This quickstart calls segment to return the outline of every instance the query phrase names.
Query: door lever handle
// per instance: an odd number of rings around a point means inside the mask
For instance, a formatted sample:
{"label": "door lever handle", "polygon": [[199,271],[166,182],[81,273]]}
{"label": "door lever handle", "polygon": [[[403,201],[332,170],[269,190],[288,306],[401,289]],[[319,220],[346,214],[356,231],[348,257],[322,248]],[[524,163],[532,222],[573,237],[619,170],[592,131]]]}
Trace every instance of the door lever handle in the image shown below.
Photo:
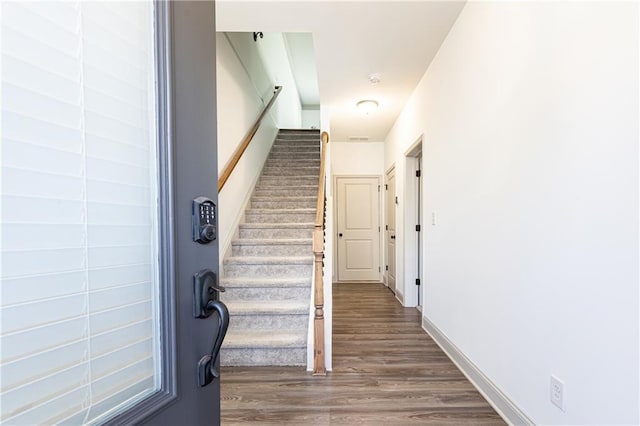
{"label": "door lever handle", "polygon": [[224,303],[218,300],[210,300],[206,307],[208,312],[217,312],[219,319],[219,328],[210,353],[202,357],[198,363],[198,382],[201,387],[204,387],[220,376],[219,372],[216,368],[216,362],[219,356],[221,346],[226,335],[229,323],[229,313],[228,309]]}
{"label": "door lever handle", "polygon": [[395,238],[395,235],[391,235],[390,238],[393,240],[395,240],[396,236]]}

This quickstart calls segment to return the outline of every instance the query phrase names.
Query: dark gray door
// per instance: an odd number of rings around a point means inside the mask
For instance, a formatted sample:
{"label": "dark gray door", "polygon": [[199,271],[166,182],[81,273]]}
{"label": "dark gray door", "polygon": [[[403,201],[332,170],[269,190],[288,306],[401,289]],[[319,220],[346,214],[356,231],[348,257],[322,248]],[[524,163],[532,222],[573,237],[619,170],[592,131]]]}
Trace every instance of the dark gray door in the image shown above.
{"label": "dark gray door", "polygon": [[161,244],[161,256],[165,257],[166,293],[163,306],[166,314],[161,319],[161,332],[165,337],[163,348],[166,361],[163,365],[162,390],[113,420],[114,425],[131,422],[154,425],[215,425],[220,423],[220,387],[218,377],[202,387],[197,375],[204,372],[197,367],[201,359],[211,353],[213,343],[219,332],[220,317],[214,314],[206,318],[195,318],[194,313],[194,275],[203,270],[209,270],[218,275],[218,240],[205,244],[194,242],[192,216],[193,199],[204,196],[217,205],[216,76],[215,34],[215,7],[213,1],[178,1],[174,2],[157,2],[158,60],[161,65],[159,75],[160,89],[160,122],[167,134],[160,150],[160,175],[164,177],[161,205],[164,205]]}
{"label": "dark gray door", "polygon": [[7,424],[94,424],[219,425],[219,382],[214,353],[229,314],[216,297],[218,254],[215,224],[217,193],[215,8],[214,1],[186,1],[142,0],[127,2],[108,1],[50,2],[3,1],[0,21],[2,152],[0,158],[1,240],[0,367],[0,419]]}

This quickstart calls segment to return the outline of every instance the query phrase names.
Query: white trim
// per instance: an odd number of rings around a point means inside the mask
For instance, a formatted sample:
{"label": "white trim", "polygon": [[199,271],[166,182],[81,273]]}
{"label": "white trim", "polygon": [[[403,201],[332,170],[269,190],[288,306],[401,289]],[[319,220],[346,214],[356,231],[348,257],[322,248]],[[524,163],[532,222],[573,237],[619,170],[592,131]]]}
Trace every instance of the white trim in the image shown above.
{"label": "white trim", "polygon": [[[381,230],[382,256],[381,267],[383,275],[383,282],[387,287],[392,290],[398,300],[403,303],[397,295],[398,283],[398,270],[397,253],[398,249],[396,240],[395,258],[396,264],[395,262],[396,267],[394,280],[394,289],[390,288],[390,283],[388,269],[385,267],[388,266],[388,253],[387,236],[385,227],[387,223],[387,192],[386,185],[388,185],[388,175],[393,172],[395,177],[395,161],[384,173],[381,190]],[[393,226],[397,226],[397,215],[396,218],[396,222]],[[397,234],[397,228],[396,230],[396,236]]]}
{"label": "white trim", "polygon": [[[418,186],[415,174],[417,169],[419,154],[422,155],[422,134],[405,154],[404,159],[405,172],[404,183],[402,190],[404,199],[403,212],[403,225],[402,230],[403,236],[402,240],[403,260],[402,268],[404,273],[402,282],[404,298],[403,307],[416,307],[418,304],[418,292],[422,291],[421,287],[416,286],[415,281],[416,278],[423,278],[417,276],[418,265],[424,261],[424,255],[422,252],[418,253],[419,235],[415,229],[415,225],[420,221],[424,227],[424,221],[418,218],[418,208],[419,198],[417,192]],[[398,229],[396,229],[396,235],[398,235]],[[425,201],[420,198],[420,202]]]}
{"label": "white trim", "polygon": [[506,422],[511,425],[535,425],[535,423],[523,412],[471,361],[450,339],[431,322],[423,316],[422,321],[422,327],[431,337],[489,403]]}

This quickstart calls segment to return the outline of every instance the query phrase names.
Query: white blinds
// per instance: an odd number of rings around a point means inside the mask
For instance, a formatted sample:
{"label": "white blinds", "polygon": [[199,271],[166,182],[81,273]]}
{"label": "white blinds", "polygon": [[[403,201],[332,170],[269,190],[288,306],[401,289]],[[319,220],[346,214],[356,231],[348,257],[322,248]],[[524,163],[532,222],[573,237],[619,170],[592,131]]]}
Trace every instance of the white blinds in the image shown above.
{"label": "white blinds", "polygon": [[156,309],[157,294],[155,105],[152,2],[2,2],[2,121],[1,273],[0,304],[0,420],[4,425],[77,424],[99,421],[159,388],[157,366],[159,362]]}

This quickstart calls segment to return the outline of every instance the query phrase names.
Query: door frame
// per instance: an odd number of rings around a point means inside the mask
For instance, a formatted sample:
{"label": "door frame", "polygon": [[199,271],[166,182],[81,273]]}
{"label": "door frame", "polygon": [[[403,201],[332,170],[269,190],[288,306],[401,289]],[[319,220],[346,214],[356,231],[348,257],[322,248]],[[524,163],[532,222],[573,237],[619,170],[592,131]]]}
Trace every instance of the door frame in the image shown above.
{"label": "door frame", "polygon": [[[388,223],[388,213],[387,209],[389,201],[388,199],[389,195],[388,188],[388,177],[390,173],[394,172],[394,182],[396,178],[396,168],[394,163],[385,171],[384,180],[385,189],[383,199],[384,210],[383,229],[384,234],[383,243],[384,263],[385,267],[383,273],[384,284],[398,297],[400,297],[397,290],[398,286],[398,268],[397,257],[398,246],[396,237],[395,251],[394,255],[395,259],[395,276],[393,289],[390,285],[388,271],[389,257],[387,241]],[[397,237],[397,207],[396,209],[396,214],[394,222],[395,231]],[[397,196],[396,190],[397,185],[394,186],[394,197]],[[395,200],[392,201],[395,206]]]}
{"label": "door frame", "polygon": [[[424,244],[418,249],[421,235],[423,242],[425,233],[424,208],[419,208],[418,203],[424,204],[424,167],[420,165],[422,180],[421,194],[418,194],[418,181],[416,174],[418,158],[423,159],[423,137],[422,135],[404,152],[404,184],[402,189],[404,200],[402,239],[403,253],[403,285],[404,293],[403,306],[408,307],[417,307],[420,293],[420,299],[424,301]],[[415,227],[417,223],[421,223],[421,233],[416,232]],[[416,278],[421,278],[421,285],[416,290]],[[419,267],[422,273],[421,277],[416,277]],[[417,217],[419,209],[422,217]]]}
{"label": "door frame", "polygon": [[[383,240],[381,236],[382,232],[382,217],[381,206],[382,195],[381,175],[349,175],[341,174],[339,175],[333,175],[332,180],[334,189],[332,192],[334,203],[333,214],[334,222],[333,220],[334,231],[337,232],[338,226],[338,217],[339,204],[337,198],[338,179],[349,178],[376,178],[378,183],[378,225],[379,229],[378,236],[378,244],[379,248],[378,253],[378,258],[379,272],[377,282],[383,282],[383,272],[382,268],[383,260]],[[334,282],[348,282],[350,281],[341,281],[339,278],[339,260],[338,239],[337,234],[334,234],[333,241],[333,260]]]}

